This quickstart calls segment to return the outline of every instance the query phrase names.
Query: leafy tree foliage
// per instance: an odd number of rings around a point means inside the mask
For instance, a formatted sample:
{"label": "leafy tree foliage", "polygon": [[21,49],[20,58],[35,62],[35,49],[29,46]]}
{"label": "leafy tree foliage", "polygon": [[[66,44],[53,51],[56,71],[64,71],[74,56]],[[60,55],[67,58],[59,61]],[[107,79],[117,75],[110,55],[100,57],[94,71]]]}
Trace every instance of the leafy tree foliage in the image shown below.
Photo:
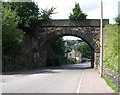
{"label": "leafy tree foliage", "polygon": [[17,55],[18,53],[18,51],[21,45],[23,37],[23,32],[17,28],[18,23],[20,19],[17,15],[16,12],[12,11],[9,7],[6,7],[3,3],[2,14],[3,14],[2,17],[3,22],[2,25],[2,43],[3,41],[2,47],[3,57],[3,61],[11,59]]}
{"label": "leafy tree foliage", "polygon": [[76,50],[82,53],[82,57],[85,58],[90,58],[91,56],[91,49],[88,44],[87,44],[84,42],[81,43],[75,47],[75,51]]}
{"label": "leafy tree foliage", "polygon": [[117,24],[120,24],[120,15],[116,17],[115,20]]}
{"label": "leafy tree foliage", "polygon": [[24,31],[25,32],[27,33],[25,34],[31,35],[32,30],[34,29],[36,24],[35,24],[38,20],[40,13],[39,15],[39,10],[38,5],[33,2],[9,2],[9,5],[13,11],[15,11],[20,18],[18,25],[18,27]]}
{"label": "leafy tree foliage", "polygon": [[67,45],[70,47],[74,46],[76,43],[76,41],[74,40],[66,40]]}
{"label": "leafy tree foliage", "polygon": [[59,40],[54,41],[51,45],[51,50],[48,50],[47,61],[47,66],[58,66],[63,64],[65,62],[63,62],[65,58],[64,55],[64,43],[62,38],[57,39]]}
{"label": "leafy tree foliage", "polygon": [[70,13],[69,19],[72,20],[81,20],[86,19],[87,14],[83,13],[80,7],[79,3],[75,3],[75,6],[72,11],[74,12],[72,13]]}
{"label": "leafy tree foliage", "polygon": [[51,19],[51,15],[54,14],[54,10],[57,9],[53,7],[49,9],[42,9],[41,14],[41,19],[46,20],[50,20]]}
{"label": "leafy tree foliage", "polygon": [[63,38],[59,38],[59,39],[55,41],[55,44],[53,41],[52,45],[53,51],[60,55],[63,55],[64,57],[64,45]]}

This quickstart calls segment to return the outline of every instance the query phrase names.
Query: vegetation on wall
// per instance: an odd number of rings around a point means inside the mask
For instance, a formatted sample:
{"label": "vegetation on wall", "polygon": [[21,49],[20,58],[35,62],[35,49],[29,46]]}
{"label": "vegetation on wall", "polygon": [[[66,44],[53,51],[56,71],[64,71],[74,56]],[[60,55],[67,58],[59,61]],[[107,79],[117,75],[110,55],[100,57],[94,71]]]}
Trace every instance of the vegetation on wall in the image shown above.
{"label": "vegetation on wall", "polygon": [[108,68],[113,71],[117,71],[118,73],[118,56],[119,58],[118,51],[118,33],[119,31],[120,32],[119,30],[118,32],[118,26],[119,25],[114,24],[113,25],[109,25],[105,26],[104,30],[105,30],[104,34],[105,32],[104,48],[104,66]]}
{"label": "vegetation on wall", "polygon": [[[119,54],[120,50],[120,42],[119,44],[120,40],[119,38],[120,30],[119,32],[120,26],[120,15],[115,18],[116,24],[110,24],[105,26],[104,31],[104,36],[105,34],[104,39],[104,51],[103,55],[104,53],[103,59],[104,57],[104,68],[107,68],[107,70],[109,69],[110,71],[118,75],[119,77],[120,69],[119,71],[120,65],[119,61],[120,62]],[[112,75],[108,76],[110,75],[106,76],[106,73],[103,77],[107,83],[114,91],[118,93],[120,90],[117,84],[119,83],[115,83],[115,79],[117,78],[114,79],[110,77],[115,77],[115,76],[111,74]],[[109,71],[108,72],[109,74]],[[118,80],[119,82],[119,79]]]}

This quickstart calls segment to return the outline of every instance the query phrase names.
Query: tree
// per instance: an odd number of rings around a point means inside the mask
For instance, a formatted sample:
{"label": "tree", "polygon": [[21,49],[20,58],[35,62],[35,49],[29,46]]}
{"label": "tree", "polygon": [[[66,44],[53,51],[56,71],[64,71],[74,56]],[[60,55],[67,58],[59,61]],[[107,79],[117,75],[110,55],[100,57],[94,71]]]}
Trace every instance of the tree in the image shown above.
{"label": "tree", "polygon": [[58,66],[63,64],[64,54],[64,43],[62,38],[60,38],[58,39],[52,43],[49,50],[48,49],[47,62],[47,66]]}
{"label": "tree", "polygon": [[56,51],[56,54],[58,54],[62,56],[64,56],[64,43],[62,38],[59,38],[59,39],[52,43],[52,48],[55,53]]}
{"label": "tree", "polygon": [[86,19],[87,14],[83,13],[80,7],[79,3],[75,3],[75,7],[73,9],[73,13],[70,13],[69,19],[72,20],[81,20]]}
{"label": "tree", "polygon": [[44,20],[50,20],[51,19],[51,15],[54,14],[55,14],[54,11],[56,8],[52,7],[49,9],[42,9],[41,12],[41,17],[40,18]]}
{"label": "tree", "polygon": [[9,6],[11,6],[11,9],[17,13],[17,14],[20,18],[20,20],[18,24],[18,28],[22,29],[27,35],[31,35],[33,31],[34,27],[35,29],[36,24],[35,24],[38,20],[40,14],[39,11],[38,5],[33,2],[9,2]]}
{"label": "tree", "polygon": [[120,24],[120,15],[118,15],[115,19],[116,23],[119,24]]}
{"label": "tree", "polygon": [[3,61],[6,61],[10,59],[10,60],[15,57],[17,57],[15,56],[19,53],[18,51],[21,45],[23,38],[23,32],[17,28],[18,23],[20,19],[17,15],[16,12],[12,11],[10,8],[5,6],[5,2],[3,5],[2,12],[3,15],[2,16],[3,23],[2,24],[2,47],[3,57]]}
{"label": "tree", "polygon": [[84,42],[81,43],[75,47],[75,51],[76,50],[82,53],[82,57],[85,58],[90,58],[91,56],[91,49],[88,44],[87,44]]}

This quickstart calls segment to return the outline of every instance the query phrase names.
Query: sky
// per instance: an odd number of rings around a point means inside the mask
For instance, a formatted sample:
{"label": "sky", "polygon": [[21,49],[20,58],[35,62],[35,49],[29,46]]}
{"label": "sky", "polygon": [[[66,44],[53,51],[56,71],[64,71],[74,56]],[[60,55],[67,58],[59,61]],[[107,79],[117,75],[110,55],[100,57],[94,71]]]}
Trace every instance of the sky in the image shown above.
{"label": "sky", "polygon": [[[52,7],[52,6],[56,8],[55,11],[56,12],[58,13],[52,15],[51,18],[54,19],[68,19],[71,12],[75,5],[75,2],[79,3],[82,10],[82,11],[88,15],[87,18],[88,19],[100,19],[101,15],[100,4],[101,0],[33,0],[39,5],[37,6],[41,9],[45,9],[48,8],[48,9]],[[105,19],[109,19],[109,23],[113,24],[114,23],[115,23],[114,19],[118,14],[118,3],[120,0],[103,0],[103,18]],[[68,40],[72,38],[69,35],[68,37],[64,37],[64,39],[68,39]],[[74,40],[78,39],[76,37],[72,37],[73,41]]]}
{"label": "sky", "polygon": [[[55,12],[58,12],[55,14],[53,14],[51,18],[54,19],[68,19],[69,17],[70,12],[71,14],[73,7],[74,9],[75,3],[75,2],[79,3],[81,8],[83,12],[87,13],[88,17],[87,15],[87,19],[100,19],[100,4],[101,0],[35,0],[33,1],[37,2],[38,5],[41,10],[41,8],[45,9],[48,8],[48,9],[52,7],[52,6],[56,8]],[[118,15],[118,3],[120,0],[103,0],[103,17],[107,19],[109,19],[110,23],[115,23],[113,19]]]}

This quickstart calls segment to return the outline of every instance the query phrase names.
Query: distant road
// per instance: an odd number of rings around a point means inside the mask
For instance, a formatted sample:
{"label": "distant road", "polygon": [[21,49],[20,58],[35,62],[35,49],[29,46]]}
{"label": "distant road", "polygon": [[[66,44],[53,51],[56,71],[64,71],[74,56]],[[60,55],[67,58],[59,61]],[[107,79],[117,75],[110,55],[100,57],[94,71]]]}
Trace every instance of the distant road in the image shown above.
{"label": "distant road", "polygon": [[22,73],[18,74],[8,75],[3,75],[3,77],[2,82],[3,80],[2,87],[2,92],[5,93],[75,93],[79,92],[79,88],[81,81],[81,77],[83,73],[83,69],[80,68],[85,67],[89,67],[90,65],[89,63],[85,63],[85,64],[65,65],[58,69],[47,69],[37,70],[29,72]]}

